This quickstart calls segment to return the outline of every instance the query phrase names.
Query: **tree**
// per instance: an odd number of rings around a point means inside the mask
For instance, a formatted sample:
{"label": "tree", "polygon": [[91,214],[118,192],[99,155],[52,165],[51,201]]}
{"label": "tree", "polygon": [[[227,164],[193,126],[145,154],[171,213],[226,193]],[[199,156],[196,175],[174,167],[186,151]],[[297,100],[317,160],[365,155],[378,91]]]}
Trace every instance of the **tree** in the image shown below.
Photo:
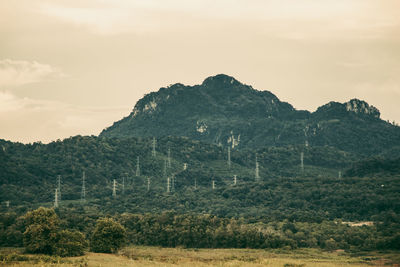
{"label": "tree", "polygon": [[337,245],[336,241],[332,238],[331,238],[325,241],[325,247],[326,249],[331,251],[337,249],[338,246]]}
{"label": "tree", "polygon": [[56,255],[64,257],[69,256],[75,256],[84,255],[84,248],[88,246],[83,234],[77,231],[62,230],[60,231],[58,227],[60,222],[58,217],[53,209],[50,209],[42,207],[36,210],[28,212],[25,216],[26,229],[24,233],[24,243],[26,247],[26,251],[32,253],[40,253],[52,255]]}
{"label": "tree", "polygon": [[34,253],[53,254],[53,249],[56,243],[57,237],[57,232],[59,221],[59,219],[53,209],[51,209],[40,207],[39,209],[32,211],[28,212],[25,216],[26,229],[24,233],[24,243],[27,252]]}
{"label": "tree", "polygon": [[113,253],[115,252],[124,245],[126,236],[126,232],[124,227],[119,223],[115,221],[111,218],[102,218],[98,220],[90,242],[90,247],[93,252]]}
{"label": "tree", "polygon": [[75,230],[73,231],[67,230],[63,230],[57,233],[57,241],[54,248],[54,254],[63,257],[80,256],[84,254],[84,251],[87,246],[87,240],[86,242],[84,235],[80,232]]}

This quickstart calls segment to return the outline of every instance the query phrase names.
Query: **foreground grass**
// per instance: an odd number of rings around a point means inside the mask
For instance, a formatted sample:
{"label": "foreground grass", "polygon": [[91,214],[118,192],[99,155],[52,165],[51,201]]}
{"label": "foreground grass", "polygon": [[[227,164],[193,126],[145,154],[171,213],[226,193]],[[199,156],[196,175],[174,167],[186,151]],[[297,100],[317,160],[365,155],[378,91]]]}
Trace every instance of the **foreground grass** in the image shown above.
{"label": "foreground grass", "polygon": [[[324,267],[353,266],[399,266],[394,264],[397,254],[384,254],[372,253],[356,256],[352,256],[342,251],[332,252],[327,252],[316,249],[276,250],[234,249],[194,249],[172,248],[144,247],[126,247],[117,254],[87,253],[84,257],[65,258],[31,255],[24,255],[17,251],[8,252],[17,260],[0,262],[0,265],[9,266],[84,266],[112,267],[133,266],[179,266],[183,267],[204,266],[249,266],[253,267],[260,266],[298,267],[302,266],[315,267],[319,266]],[[18,260],[18,255],[21,256],[21,261]]]}

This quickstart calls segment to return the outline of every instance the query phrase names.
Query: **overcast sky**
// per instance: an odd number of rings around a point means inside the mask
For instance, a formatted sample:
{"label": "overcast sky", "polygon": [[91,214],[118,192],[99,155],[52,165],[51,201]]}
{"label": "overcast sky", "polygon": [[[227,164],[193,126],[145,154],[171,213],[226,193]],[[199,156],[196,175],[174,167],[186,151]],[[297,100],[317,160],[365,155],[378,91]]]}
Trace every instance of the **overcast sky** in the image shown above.
{"label": "overcast sky", "polygon": [[47,142],[75,135],[97,135],[101,130],[130,113],[135,103],[145,94],[176,82],[192,85],[201,83],[206,77],[222,73],[227,74],[259,90],[269,90],[282,100],[291,103],[295,108],[313,111],[319,106],[331,101],[345,102],[353,98],[364,100],[380,109],[382,119],[400,122],[400,1],[396,0],[85,0],[1,0],[0,5],[0,138],[24,143],[38,141]]}

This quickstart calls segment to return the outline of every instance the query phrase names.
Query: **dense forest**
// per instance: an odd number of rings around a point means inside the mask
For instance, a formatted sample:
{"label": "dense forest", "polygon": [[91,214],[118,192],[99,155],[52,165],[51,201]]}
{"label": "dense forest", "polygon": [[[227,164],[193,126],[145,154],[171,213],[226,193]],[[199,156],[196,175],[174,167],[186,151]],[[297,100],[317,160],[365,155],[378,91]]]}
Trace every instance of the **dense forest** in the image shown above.
{"label": "dense forest", "polygon": [[[25,227],[24,213],[40,206],[53,207],[59,174],[61,178],[56,211],[61,220],[61,228],[81,231],[88,239],[93,231],[96,220],[102,217],[112,217],[126,228],[127,242],[133,244],[164,246],[262,248],[287,247],[317,247],[327,249],[399,249],[400,174],[393,156],[397,152],[396,148],[381,154],[376,158],[370,158],[342,151],[329,146],[315,147],[296,146],[262,147],[256,150],[232,150],[228,153],[228,148],[177,137],[111,139],[100,137],[86,137],[78,136],[48,144],[35,143],[26,145],[4,141],[0,142],[1,147],[0,154],[1,207],[0,238],[2,246],[22,246]],[[366,226],[358,227],[352,226],[353,221],[371,221]],[[85,199],[81,200],[83,171],[85,176]],[[260,179],[256,178],[256,156]],[[113,196],[113,183],[116,179],[115,194]],[[301,152],[305,167],[301,167]]]}
{"label": "dense forest", "polygon": [[[318,222],[326,219],[371,220],[373,216],[392,211],[398,213],[400,209],[398,202],[400,189],[399,174],[393,171],[392,164],[387,167],[389,175],[368,176],[362,177],[348,176],[369,160],[331,147],[306,147],[294,146],[261,148],[257,150],[230,151],[230,165],[227,148],[190,140],[186,138],[165,138],[156,140],[154,155],[152,138],[109,139],[96,137],[77,137],[55,142],[46,145],[38,143],[26,145],[4,142],[0,143],[3,148],[0,153],[1,169],[0,175],[2,210],[6,209],[4,202],[9,200],[12,207],[24,209],[45,205],[52,206],[57,185],[57,178],[60,174],[60,205],[80,205],[83,171],[85,175],[85,204],[109,212],[129,212],[134,213],[159,212],[173,210],[181,214],[191,212],[211,214],[226,217],[262,217],[267,216],[272,220],[292,219],[298,221]],[[256,154],[259,168],[259,180],[255,176]],[[301,152],[304,156],[304,168],[301,168]],[[113,180],[117,181],[113,198]]]}
{"label": "dense forest", "polygon": [[[132,214],[128,213],[113,215],[100,213],[80,207],[81,208],[63,208],[55,210],[60,219],[58,223],[61,228],[68,232],[83,233],[87,240],[92,236],[98,220],[102,215],[120,222],[125,229],[125,236],[126,244],[171,247],[203,248],[320,248],[329,250],[344,249],[356,251],[363,250],[375,250],[400,249],[400,217],[393,213],[388,214],[372,225],[364,226],[354,226],[341,220],[331,221],[323,221],[319,223],[299,222],[287,220],[280,221],[256,220],[252,218],[224,218],[211,215],[179,214],[172,212],[164,212],[160,214]],[[0,246],[23,246],[28,220],[25,216],[18,216],[15,212],[0,213]]]}

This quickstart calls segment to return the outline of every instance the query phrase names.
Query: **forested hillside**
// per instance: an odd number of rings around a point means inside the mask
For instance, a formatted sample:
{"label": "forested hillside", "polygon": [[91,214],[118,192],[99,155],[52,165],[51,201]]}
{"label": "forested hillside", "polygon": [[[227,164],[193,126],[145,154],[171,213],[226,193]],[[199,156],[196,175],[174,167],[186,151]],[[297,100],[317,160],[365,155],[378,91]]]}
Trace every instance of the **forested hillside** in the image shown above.
{"label": "forested hillside", "polygon": [[[268,218],[272,220],[321,221],[325,219],[370,220],[373,216],[390,212],[400,212],[399,202],[400,182],[399,175],[384,176],[350,177],[351,168],[344,177],[346,169],[357,166],[360,156],[328,147],[311,147],[295,146],[267,147],[256,150],[234,150],[230,152],[231,163],[228,162],[228,149],[213,145],[187,139],[174,137],[155,139],[155,154],[153,154],[153,138],[110,139],[99,137],[75,137],[47,144],[36,143],[26,145],[1,141],[0,160],[1,200],[4,208],[5,201],[11,201],[11,205],[28,208],[42,205],[53,206],[58,174],[61,178],[61,190],[60,205],[81,205],[82,183],[83,171],[85,175],[85,205],[103,211],[115,213],[132,212],[136,213],[157,212],[172,210],[181,213],[190,212],[212,214],[227,217],[241,217]],[[256,178],[256,155],[259,168],[259,179]],[[116,182],[115,190],[116,196],[112,196],[114,178]],[[304,156],[304,168],[301,168],[301,152]]]}

